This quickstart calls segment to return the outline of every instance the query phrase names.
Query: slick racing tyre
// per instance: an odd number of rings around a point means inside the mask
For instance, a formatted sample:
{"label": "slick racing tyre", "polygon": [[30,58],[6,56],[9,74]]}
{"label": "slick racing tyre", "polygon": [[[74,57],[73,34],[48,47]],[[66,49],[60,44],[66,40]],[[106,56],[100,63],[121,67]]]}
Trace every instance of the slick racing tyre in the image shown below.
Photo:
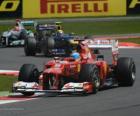
{"label": "slick racing tyre", "polygon": [[96,65],[92,64],[84,64],[81,69],[79,77],[80,82],[92,82],[93,84],[93,93],[97,93],[99,89],[100,84],[99,71],[98,67]]}
{"label": "slick racing tyre", "polygon": [[54,38],[51,37],[47,39],[47,46],[49,49],[53,49],[55,46],[55,42]]}
{"label": "slick racing tyre", "polygon": [[135,64],[132,58],[126,57],[121,57],[123,58],[119,58],[117,62],[117,72],[118,84],[121,86],[133,86],[134,82],[135,82],[136,74],[136,69]]}
{"label": "slick racing tyre", "polygon": [[24,31],[23,30],[20,34],[19,38],[20,40],[24,40],[27,39],[27,33]]}
{"label": "slick racing tyre", "polygon": [[[39,72],[36,66],[32,64],[24,64],[20,69],[18,80],[18,81],[29,82],[34,82],[39,83]],[[26,96],[29,96],[34,94],[34,92],[23,92],[22,94]]]}
{"label": "slick racing tyre", "polygon": [[45,56],[50,56],[51,54],[51,49],[53,49],[55,45],[55,42],[53,38],[47,38],[43,40],[42,43],[42,50]]}
{"label": "slick racing tyre", "polygon": [[26,56],[35,56],[36,52],[36,45],[37,43],[35,38],[34,37],[30,37],[25,40],[24,51]]}

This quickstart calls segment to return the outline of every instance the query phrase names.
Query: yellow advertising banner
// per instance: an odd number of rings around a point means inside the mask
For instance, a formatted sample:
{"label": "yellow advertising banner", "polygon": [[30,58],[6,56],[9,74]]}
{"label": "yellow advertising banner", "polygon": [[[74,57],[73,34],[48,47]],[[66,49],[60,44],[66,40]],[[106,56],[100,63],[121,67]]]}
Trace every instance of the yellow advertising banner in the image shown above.
{"label": "yellow advertising banner", "polygon": [[126,0],[23,0],[23,18],[39,18],[56,17],[76,17],[93,16],[111,16],[122,15],[126,15]]}

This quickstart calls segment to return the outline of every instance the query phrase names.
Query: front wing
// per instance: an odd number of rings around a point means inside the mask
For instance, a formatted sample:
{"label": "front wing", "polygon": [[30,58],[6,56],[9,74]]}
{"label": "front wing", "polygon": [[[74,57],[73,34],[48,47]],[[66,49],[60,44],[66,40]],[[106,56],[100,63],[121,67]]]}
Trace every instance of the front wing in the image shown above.
{"label": "front wing", "polygon": [[91,83],[87,82],[79,83],[75,83],[71,82],[64,85],[61,89],[61,90],[52,89],[50,90],[42,90],[40,86],[36,83],[32,82],[33,83],[22,82],[18,82],[14,84],[13,87],[13,92],[17,92],[21,93],[26,92],[32,92],[47,93],[56,93],[65,94],[78,93],[82,93],[80,94],[85,93],[92,93],[93,89],[93,85]]}

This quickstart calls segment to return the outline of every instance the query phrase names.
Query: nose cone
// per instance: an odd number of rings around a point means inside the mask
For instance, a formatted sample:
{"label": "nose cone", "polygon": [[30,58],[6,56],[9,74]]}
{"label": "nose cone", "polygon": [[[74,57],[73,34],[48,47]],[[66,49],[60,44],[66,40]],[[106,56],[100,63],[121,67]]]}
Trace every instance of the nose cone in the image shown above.
{"label": "nose cone", "polygon": [[46,69],[43,73],[50,74],[62,74],[62,72],[61,68],[50,68]]}

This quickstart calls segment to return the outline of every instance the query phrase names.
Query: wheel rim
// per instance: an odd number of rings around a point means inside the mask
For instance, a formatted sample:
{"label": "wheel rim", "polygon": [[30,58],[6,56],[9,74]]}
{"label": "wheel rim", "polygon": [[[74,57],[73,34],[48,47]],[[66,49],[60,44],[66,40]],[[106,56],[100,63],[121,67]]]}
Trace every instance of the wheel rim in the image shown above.
{"label": "wheel rim", "polygon": [[132,78],[134,81],[136,77],[134,72],[132,72]]}
{"label": "wheel rim", "polygon": [[132,68],[132,72],[131,76],[134,81],[136,77],[135,71],[136,73],[135,69],[135,65],[133,63]]}
{"label": "wheel rim", "polygon": [[100,85],[100,81],[98,75],[98,71],[94,71],[92,75],[92,81],[96,88],[97,89],[98,89]]}

